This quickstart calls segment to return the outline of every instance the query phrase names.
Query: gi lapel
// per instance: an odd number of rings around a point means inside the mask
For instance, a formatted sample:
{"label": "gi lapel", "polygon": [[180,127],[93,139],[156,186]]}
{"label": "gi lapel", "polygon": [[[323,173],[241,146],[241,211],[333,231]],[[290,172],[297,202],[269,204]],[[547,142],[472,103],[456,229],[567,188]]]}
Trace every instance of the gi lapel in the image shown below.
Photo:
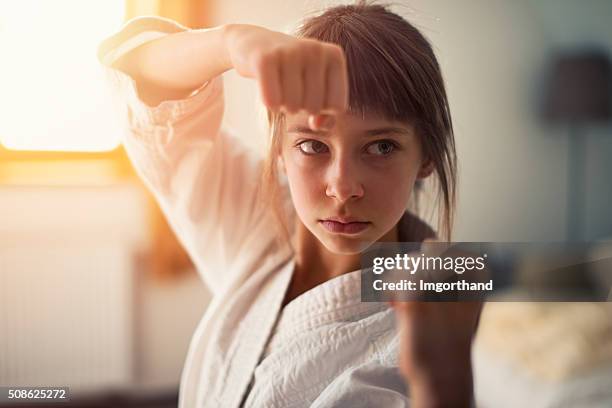
{"label": "gi lapel", "polygon": [[[291,279],[294,269],[294,259],[290,260],[274,267],[270,265],[264,266],[241,286],[233,299],[234,303],[227,317],[227,322],[224,326],[226,335],[230,330],[232,334],[226,337],[221,333],[219,340],[231,343],[225,357],[224,372],[219,373],[220,377],[217,381],[218,399],[222,407],[239,407],[243,400],[252,378],[253,374],[281,310],[282,301]],[[233,329],[227,325],[233,325]]]}

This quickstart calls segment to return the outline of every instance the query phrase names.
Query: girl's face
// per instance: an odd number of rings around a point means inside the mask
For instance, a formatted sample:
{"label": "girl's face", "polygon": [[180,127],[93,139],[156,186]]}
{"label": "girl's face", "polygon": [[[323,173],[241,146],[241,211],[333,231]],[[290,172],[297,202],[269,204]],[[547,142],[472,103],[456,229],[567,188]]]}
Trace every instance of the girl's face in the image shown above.
{"label": "girl's face", "polygon": [[355,254],[362,251],[391,232],[405,211],[416,179],[431,174],[431,166],[423,161],[421,146],[413,126],[376,117],[361,118],[347,113],[335,117],[335,124],[330,130],[312,131],[308,125],[308,113],[301,112],[286,116],[286,134],[282,142],[281,160],[288,179],[290,191],[298,217],[307,229],[331,252],[341,254]]}

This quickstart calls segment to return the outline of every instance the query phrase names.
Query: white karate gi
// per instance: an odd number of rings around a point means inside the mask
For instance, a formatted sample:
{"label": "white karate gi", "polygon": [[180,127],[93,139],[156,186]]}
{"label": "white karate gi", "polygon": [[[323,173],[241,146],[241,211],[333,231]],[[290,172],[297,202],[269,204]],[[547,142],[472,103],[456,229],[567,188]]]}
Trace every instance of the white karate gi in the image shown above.
{"label": "white karate gi", "polygon": [[[131,21],[101,44],[98,57],[108,71],[125,123],[124,146],[139,175],[154,194],[169,222],[214,296],[192,339],[181,378],[180,407],[306,407],[404,407],[408,405],[406,385],[398,370],[398,339],[393,312],[386,304],[360,303],[360,270],[331,279],[297,297],[282,310],[281,305],[293,273],[294,257],[289,245],[274,244],[275,220],[268,209],[255,197],[263,159],[248,149],[237,139],[220,128],[224,106],[222,77],[214,78],[185,100],[165,101],[155,107],[147,106],[139,97],[133,79],[110,66],[122,55],[149,40],[186,29],[172,21],[158,18],[139,18]],[[400,238],[415,241],[434,236],[432,229],[407,211],[400,223]]]}

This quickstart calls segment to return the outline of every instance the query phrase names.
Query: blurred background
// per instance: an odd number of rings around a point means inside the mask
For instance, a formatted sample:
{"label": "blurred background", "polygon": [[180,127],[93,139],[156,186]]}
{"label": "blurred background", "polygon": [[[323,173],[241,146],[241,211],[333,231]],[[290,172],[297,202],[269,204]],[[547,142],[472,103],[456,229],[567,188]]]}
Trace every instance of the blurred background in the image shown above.
{"label": "blurred background", "polygon": [[[291,32],[301,17],[338,2],[283,0],[220,1],[216,0],[0,0],[0,386],[71,386],[74,407],[176,407],[179,378],[191,335],[211,298],[152,199],[134,173],[120,144],[120,128],[95,54],[98,43],[119,28],[125,20],[139,15],[164,15],[195,29],[236,21]],[[394,2],[392,9],[417,26],[432,41],[445,77],[454,121],[460,167],[458,209],[455,236],[456,241],[612,241],[612,149],[610,55],[612,48],[612,2],[556,0],[490,1],[414,0]],[[612,310],[608,304],[516,304],[488,304],[475,348],[476,394],[480,406],[503,407],[527,403],[531,406],[612,406]],[[225,74],[226,106],[224,125],[256,149],[262,149],[266,129],[255,84],[230,72]]]}

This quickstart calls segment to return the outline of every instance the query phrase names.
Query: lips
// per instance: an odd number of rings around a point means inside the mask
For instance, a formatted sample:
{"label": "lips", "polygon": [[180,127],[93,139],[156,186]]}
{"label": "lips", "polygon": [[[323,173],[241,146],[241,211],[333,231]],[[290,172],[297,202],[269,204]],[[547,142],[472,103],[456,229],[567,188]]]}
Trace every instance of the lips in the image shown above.
{"label": "lips", "polygon": [[319,221],[324,228],[333,233],[352,234],[356,234],[366,229],[370,224],[370,222],[364,221],[360,221],[355,218],[347,217],[344,218],[340,217],[332,217],[327,219]]}
{"label": "lips", "polygon": [[367,222],[354,217],[330,217],[321,221],[333,221],[345,224],[356,222]]}

